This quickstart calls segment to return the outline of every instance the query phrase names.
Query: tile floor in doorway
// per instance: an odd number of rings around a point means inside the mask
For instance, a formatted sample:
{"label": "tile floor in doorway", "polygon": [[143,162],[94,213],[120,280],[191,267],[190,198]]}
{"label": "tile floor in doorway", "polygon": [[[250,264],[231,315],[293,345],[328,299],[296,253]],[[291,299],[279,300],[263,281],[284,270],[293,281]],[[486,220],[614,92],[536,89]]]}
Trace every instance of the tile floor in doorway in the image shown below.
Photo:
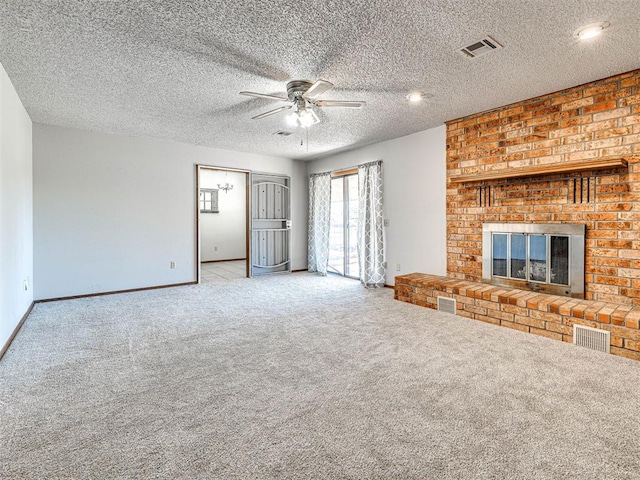
{"label": "tile floor in doorway", "polygon": [[202,263],[201,266],[201,282],[203,283],[245,278],[246,276],[246,260],[235,260],[233,261],[212,262]]}

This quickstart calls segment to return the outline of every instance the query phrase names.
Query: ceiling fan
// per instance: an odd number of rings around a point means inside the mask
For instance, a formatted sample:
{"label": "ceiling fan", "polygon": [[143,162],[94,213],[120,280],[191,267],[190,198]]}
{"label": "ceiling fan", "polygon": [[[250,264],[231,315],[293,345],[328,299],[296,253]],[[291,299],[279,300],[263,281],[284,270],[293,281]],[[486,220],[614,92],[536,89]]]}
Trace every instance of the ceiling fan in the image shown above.
{"label": "ceiling fan", "polygon": [[239,92],[243,95],[279,101],[290,102],[291,104],[282,106],[255,116],[251,119],[260,119],[293,108],[295,109],[293,114],[287,118],[294,125],[306,128],[319,122],[320,121],[313,109],[315,107],[330,107],[359,108],[365,105],[365,102],[361,101],[321,100],[317,99],[320,95],[333,88],[333,84],[324,80],[319,80],[314,83],[302,80],[294,80],[287,83],[287,97],[246,91]]}

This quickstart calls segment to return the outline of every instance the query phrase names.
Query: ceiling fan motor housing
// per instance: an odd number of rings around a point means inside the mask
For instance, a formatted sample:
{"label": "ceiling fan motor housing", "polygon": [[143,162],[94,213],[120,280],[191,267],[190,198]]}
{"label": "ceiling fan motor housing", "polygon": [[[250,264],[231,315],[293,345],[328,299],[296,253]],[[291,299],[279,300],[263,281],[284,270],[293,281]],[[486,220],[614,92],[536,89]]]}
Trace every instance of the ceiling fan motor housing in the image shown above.
{"label": "ceiling fan motor housing", "polygon": [[301,98],[304,93],[311,87],[313,83],[309,81],[299,80],[295,80],[287,83],[287,93],[290,100],[295,102],[297,99]]}

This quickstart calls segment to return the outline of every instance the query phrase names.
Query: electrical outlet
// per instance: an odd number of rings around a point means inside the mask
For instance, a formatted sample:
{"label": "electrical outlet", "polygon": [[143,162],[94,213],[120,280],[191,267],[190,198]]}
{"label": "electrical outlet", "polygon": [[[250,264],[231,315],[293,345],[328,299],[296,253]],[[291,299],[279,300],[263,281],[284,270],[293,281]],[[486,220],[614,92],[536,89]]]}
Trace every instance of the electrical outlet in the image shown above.
{"label": "electrical outlet", "polygon": [[217,252],[218,251],[218,247],[216,246],[214,246],[214,252]]}
{"label": "electrical outlet", "polygon": [[396,265],[396,271],[401,271],[401,265],[402,264],[398,263]]}
{"label": "electrical outlet", "polygon": [[25,292],[29,290],[29,280],[28,278],[23,281],[23,288]]}
{"label": "electrical outlet", "polygon": [[171,261],[170,263],[170,267],[171,269],[175,269],[176,267],[176,263],[175,261]]}
{"label": "electrical outlet", "polygon": [[385,227],[389,226],[389,219],[384,219],[383,223]]}

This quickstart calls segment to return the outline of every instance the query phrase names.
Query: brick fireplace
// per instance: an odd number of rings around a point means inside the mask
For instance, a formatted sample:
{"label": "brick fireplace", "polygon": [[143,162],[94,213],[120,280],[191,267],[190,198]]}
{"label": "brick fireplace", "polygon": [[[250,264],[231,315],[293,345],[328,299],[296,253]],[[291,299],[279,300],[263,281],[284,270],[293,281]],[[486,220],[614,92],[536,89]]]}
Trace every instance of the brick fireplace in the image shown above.
{"label": "brick fireplace", "polygon": [[[483,281],[483,225],[501,223],[534,224],[576,224],[585,226],[584,265],[584,300],[563,299],[573,305],[591,309],[597,314],[587,321],[584,316],[573,316],[570,307],[566,316],[568,327],[576,321],[597,327],[612,326],[611,313],[617,310],[619,318],[612,342],[614,353],[640,359],[640,338],[636,318],[640,310],[640,69],[447,122],[447,275],[441,282],[462,281],[466,292],[476,283],[485,295],[480,295],[480,301],[491,300],[491,292]],[[536,317],[562,314],[541,307],[538,300],[530,310],[526,301],[516,305],[520,310],[504,321],[514,323],[515,316],[530,318],[534,309]],[[424,281],[435,288],[413,303],[432,305],[433,291],[444,292],[447,297],[455,294],[446,287],[439,288],[431,277]],[[395,296],[410,300],[406,287],[421,281],[413,277],[409,280],[398,277],[395,283],[405,289]],[[491,308],[486,304],[481,313],[473,314],[474,303],[461,313],[487,320]],[[570,328],[556,328],[560,339],[571,341]],[[552,331],[536,322],[534,326],[519,325],[527,330]],[[524,290],[522,297],[542,299],[539,293]],[[598,322],[598,312],[604,308],[602,322]],[[627,325],[624,317],[629,314],[631,322]]]}
{"label": "brick fireplace", "polygon": [[[640,305],[640,69],[628,73],[447,122],[447,263],[448,277],[477,281],[482,278],[482,224],[491,222],[538,223],[586,224],[585,266],[585,298],[609,302]],[[608,158],[626,160],[628,166],[501,179],[473,181],[474,177],[484,173],[527,168]],[[472,179],[464,182],[454,182],[456,175]]]}

